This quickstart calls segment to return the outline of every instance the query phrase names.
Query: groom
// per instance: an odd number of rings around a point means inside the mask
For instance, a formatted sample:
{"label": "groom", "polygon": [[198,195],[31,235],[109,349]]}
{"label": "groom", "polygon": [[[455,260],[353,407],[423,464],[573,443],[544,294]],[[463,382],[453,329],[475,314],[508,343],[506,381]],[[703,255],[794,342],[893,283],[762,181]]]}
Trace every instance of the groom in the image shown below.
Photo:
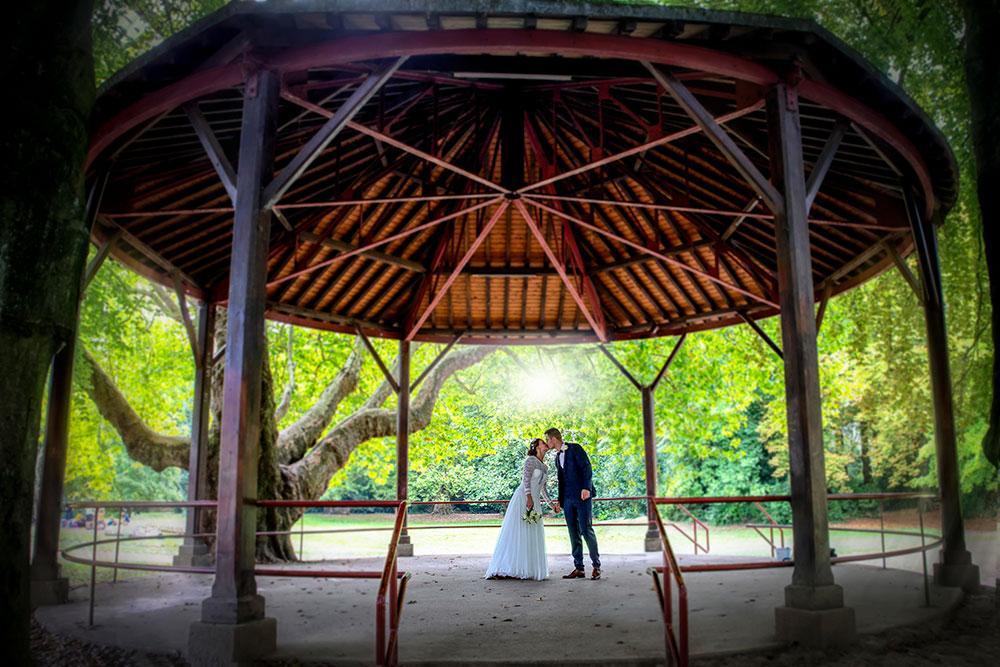
{"label": "groom", "polygon": [[556,428],[550,428],[545,433],[546,441],[550,449],[556,449],[556,462],[558,477],[558,500],[556,511],[562,506],[568,528],[575,569],[563,579],[586,578],[584,568],[581,536],[586,541],[593,568],[591,580],[600,579],[601,574],[597,540],[592,525],[592,498],[595,492],[592,480],[592,468],[587,454],[578,443],[564,443],[560,431]]}

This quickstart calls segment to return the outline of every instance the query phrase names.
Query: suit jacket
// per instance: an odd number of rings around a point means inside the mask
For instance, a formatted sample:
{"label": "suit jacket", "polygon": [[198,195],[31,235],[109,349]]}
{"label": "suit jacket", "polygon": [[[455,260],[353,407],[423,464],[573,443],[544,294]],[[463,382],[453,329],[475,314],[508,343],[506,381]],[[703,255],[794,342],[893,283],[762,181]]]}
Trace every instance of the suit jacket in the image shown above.
{"label": "suit jacket", "polygon": [[560,466],[559,459],[560,451],[556,455],[556,461],[558,484],[558,500],[561,505],[565,504],[566,498],[579,499],[582,489],[589,489],[592,497],[596,496],[596,491],[593,485],[591,463],[585,450],[578,443],[564,443],[567,448],[565,452],[564,463]]}

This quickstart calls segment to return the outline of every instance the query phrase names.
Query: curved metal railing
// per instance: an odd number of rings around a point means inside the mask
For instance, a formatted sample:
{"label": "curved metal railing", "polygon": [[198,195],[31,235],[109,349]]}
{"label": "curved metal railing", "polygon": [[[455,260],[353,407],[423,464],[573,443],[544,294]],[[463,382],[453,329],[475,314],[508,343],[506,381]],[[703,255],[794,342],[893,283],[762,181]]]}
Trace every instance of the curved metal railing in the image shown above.
{"label": "curved metal railing", "polygon": [[[671,664],[687,666],[689,655],[687,588],[683,573],[761,569],[794,566],[794,559],[774,560],[777,548],[773,533],[778,530],[780,545],[784,546],[784,531],[793,529],[791,525],[778,523],[763,505],[771,503],[790,503],[790,495],[710,497],[659,497],[639,496],[595,498],[596,502],[643,501],[656,509],[647,522],[621,521],[594,522],[595,526],[645,527],[653,522],[660,538],[664,565],[649,568],[664,618],[665,650]],[[381,571],[321,570],[257,567],[255,572],[258,576],[379,579],[379,587],[376,599],[376,663],[394,666],[398,662],[399,624],[410,574],[397,568],[397,546],[403,530],[422,530],[468,528],[499,528],[501,524],[406,526],[409,506],[508,504],[508,499],[476,501],[321,501],[257,500],[258,507],[311,508],[396,508],[392,527],[336,528],[304,531],[304,518],[299,523],[300,557],[305,534],[393,531]],[[121,536],[122,517],[125,509],[216,508],[216,501],[160,502],[101,501],[73,503],[70,507],[94,510],[93,540],[62,549],[62,557],[69,562],[91,566],[89,622],[93,625],[96,573],[98,567],[113,569],[115,582],[119,570],[213,574],[214,567],[123,562],[119,560],[121,543],[148,540],[214,537],[214,533]],[[925,603],[930,605],[926,553],[942,543],[940,535],[928,535],[924,527],[924,502],[936,498],[930,493],[870,493],[866,494],[830,494],[829,501],[877,501],[879,505],[879,529],[830,525],[829,531],[881,534],[881,551],[832,557],[833,564],[882,559],[884,569],[887,558],[922,553]],[[770,546],[772,559],[736,562],[679,564],[669,539],[667,528],[673,528],[694,546],[694,555],[710,553],[709,526],[695,516],[688,506],[750,503],[768,519],[766,523],[746,523]],[[884,503],[888,500],[917,500],[919,532],[885,528]],[[98,539],[101,509],[119,509],[115,538]],[[665,505],[678,507],[691,521],[690,533],[676,523],[663,521],[659,508]],[[886,535],[920,538],[919,546],[886,550]],[[97,559],[97,547],[115,544],[114,561]],[[293,530],[261,531],[257,535],[296,534]],[[674,619],[673,590],[676,586],[678,598],[676,623]],[[90,559],[75,554],[89,546],[91,550]],[[705,538],[699,541],[699,527]]]}
{"label": "curved metal railing", "polygon": [[[770,545],[773,559],[776,550],[773,535],[775,529],[779,530],[783,547],[785,530],[792,530],[792,525],[777,523],[762,503],[791,502],[791,495],[747,496],[661,498],[651,498],[664,556],[664,565],[647,569],[654,579],[654,586],[663,612],[666,656],[670,664],[687,667],[689,661],[687,589],[683,577],[683,572],[731,571],[794,566],[794,559],[716,563],[697,563],[681,566],[677,563],[660,515],[660,505],[673,505],[683,506],[692,505],[751,503],[769,519],[767,524],[745,524],[754,529]],[[884,569],[887,558],[921,553],[925,604],[930,606],[930,593],[926,552],[941,545],[943,541],[940,535],[932,535],[933,540],[928,543],[924,523],[924,502],[937,498],[933,494],[919,493],[868,493],[864,494],[830,494],[827,501],[879,501],[880,529],[858,528],[846,526],[829,526],[830,531],[881,533],[882,551],[831,557],[832,564],[882,559]],[[885,530],[884,505],[885,500],[916,500],[920,531]],[[885,535],[893,535],[920,538],[919,546],[886,551]],[[678,620],[675,627],[673,618],[672,595],[668,577],[674,578],[678,591]],[[771,529],[770,538],[763,535],[761,528]],[[660,583],[659,574],[664,574],[665,587]]]}
{"label": "curved metal railing", "polygon": [[[398,571],[396,554],[398,541],[407,515],[407,501],[305,501],[265,500],[255,502],[260,507],[396,507],[394,526],[382,571],[324,570],[308,570],[288,568],[254,567],[256,576],[286,577],[379,579],[379,586],[376,598],[375,645],[376,665],[396,665],[398,661],[399,625],[410,573]],[[98,567],[113,569],[116,582],[118,569],[161,572],[176,572],[196,574],[214,574],[215,567],[166,565],[147,563],[122,563],[119,559],[121,543],[148,540],[177,539],[191,537],[213,537],[215,533],[178,534],[120,537],[123,514],[125,509],[216,508],[216,501],[160,502],[134,502],[109,501],[73,503],[68,507],[94,510],[93,529],[93,540],[61,549],[62,558],[69,562],[90,566],[89,624],[93,627],[96,586],[96,571]],[[120,509],[115,538],[98,539],[100,509]],[[97,546],[114,543],[116,548],[114,561],[98,560]],[[91,547],[91,559],[82,558],[73,552]],[[281,531],[262,532],[257,534],[268,534]]]}

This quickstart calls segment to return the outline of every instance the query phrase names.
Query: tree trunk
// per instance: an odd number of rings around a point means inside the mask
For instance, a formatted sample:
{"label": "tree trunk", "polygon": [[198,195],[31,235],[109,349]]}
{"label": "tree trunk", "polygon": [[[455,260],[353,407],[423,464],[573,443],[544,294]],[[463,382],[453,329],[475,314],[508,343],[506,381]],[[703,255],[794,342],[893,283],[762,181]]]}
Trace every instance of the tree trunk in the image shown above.
{"label": "tree trunk", "polygon": [[1000,347],[1000,195],[996,189],[1000,179],[1000,88],[997,84],[997,74],[1000,70],[1000,51],[993,42],[1000,29],[1000,0],[963,0],[962,5],[965,21],[965,49],[964,60],[971,112],[971,130],[977,173],[977,192],[980,209],[984,247],[989,276],[992,308],[992,330],[994,351],[993,372],[993,395],[988,431],[983,443],[983,450],[988,460],[996,467],[1000,467],[1000,359]]}
{"label": "tree trunk", "polygon": [[[258,481],[258,498],[292,500],[317,499],[325,492],[333,475],[342,468],[359,445],[373,438],[391,436],[396,433],[395,412],[382,407],[393,391],[385,381],[370,395],[360,408],[327,431],[341,401],[357,389],[365,349],[358,338],[348,359],[311,408],[284,430],[278,431],[274,388],[266,349],[264,355]],[[157,433],[147,426],[91,354],[83,352],[89,371],[84,387],[101,414],[118,432],[130,457],[157,470],[170,466],[187,468],[190,437]],[[491,352],[493,348],[471,347],[452,352],[427,376],[411,406],[410,433],[424,429],[430,422],[434,406],[445,381],[455,373],[477,363]],[[224,376],[223,364],[217,362],[211,371],[211,417],[207,445],[206,486],[208,497],[217,497],[222,391]],[[290,534],[265,534],[258,538],[256,556],[262,562],[294,560],[296,556]],[[259,532],[281,533],[290,529],[304,512],[298,508],[268,508],[257,511]],[[221,308],[216,318],[215,338],[220,349],[225,344],[226,314]],[[197,532],[210,534],[215,532],[215,511],[204,511]],[[169,317],[171,303],[165,307]]]}
{"label": "tree trunk", "polygon": [[29,664],[29,551],[34,467],[45,378],[54,351],[75,335],[80,282],[87,251],[89,233],[84,220],[83,167],[88,141],[88,119],[95,94],[90,36],[91,3],[42,1],[17,4],[6,15],[1,34],[0,78],[11,93],[5,104],[7,121],[0,139],[0,184],[0,366],[5,374],[0,386],[0,499],[0,535],[4,535],[0,558],[0,641],[9,664]]}

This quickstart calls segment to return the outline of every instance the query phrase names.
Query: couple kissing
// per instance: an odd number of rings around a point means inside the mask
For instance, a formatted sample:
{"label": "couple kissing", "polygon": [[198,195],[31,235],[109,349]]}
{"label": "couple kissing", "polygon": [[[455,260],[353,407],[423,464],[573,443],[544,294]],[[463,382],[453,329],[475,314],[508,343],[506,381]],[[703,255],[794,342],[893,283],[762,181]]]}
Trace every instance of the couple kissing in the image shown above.
{"label": "couple kissing", "polygon": [[[587,453],[580,444],[564,442],[559,428],[550,428],[545,433],[545,439],[537,438],[531,441],[522,470],[521,482],[508,504],[492,558],[485,574],[486,579],[518,579],[545,580],[549,576],[542,511],[547,503],[554,514],[563,511],[566,520],[575,568],[564,579],[585,578],[582,542],[586,542],[592,566],[591,579],[596,580],[602,575],[596,536],[592,524],[592,501],[595,491],[592,480],[592,467]],[[552,451],[559,484],[557,500],[550,500],[546,488],[548,468],[545,462],[546,455]]]}

